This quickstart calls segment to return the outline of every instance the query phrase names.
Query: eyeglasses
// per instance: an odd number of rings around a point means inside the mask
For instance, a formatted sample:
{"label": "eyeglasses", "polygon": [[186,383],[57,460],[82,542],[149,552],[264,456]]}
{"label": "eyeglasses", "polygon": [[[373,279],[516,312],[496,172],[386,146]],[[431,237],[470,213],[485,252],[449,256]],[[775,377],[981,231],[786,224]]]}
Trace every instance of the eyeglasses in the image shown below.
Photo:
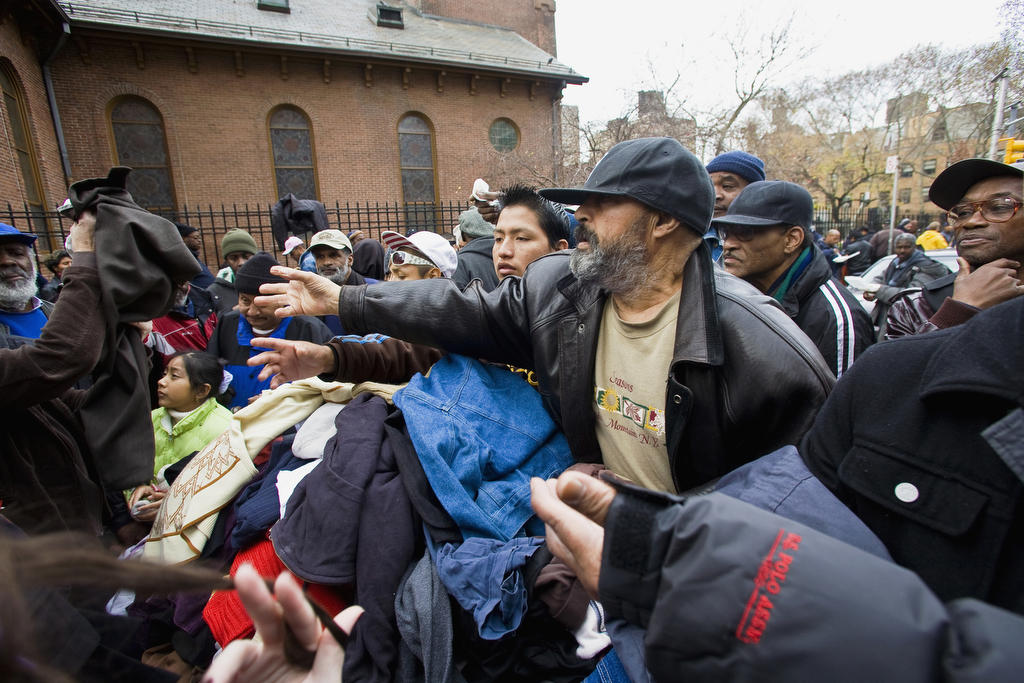
{"label": "eyeglasses", "polygon": [[399,266],[404,265],[419,265],[435,267],[437,266],[427,259],[402,251],[395,251],[390,254],[390,264]]}
{"label": "eyeglasses", "polygon": [[949,222],[953,226],[961,225],[970,219],[979,211],[984,219],[990,222],[1000,223],[1009,221],[1024,203],[1010,197],[998,197],[976,202],[967,202],[956,205],[949,210],[948,215]]}

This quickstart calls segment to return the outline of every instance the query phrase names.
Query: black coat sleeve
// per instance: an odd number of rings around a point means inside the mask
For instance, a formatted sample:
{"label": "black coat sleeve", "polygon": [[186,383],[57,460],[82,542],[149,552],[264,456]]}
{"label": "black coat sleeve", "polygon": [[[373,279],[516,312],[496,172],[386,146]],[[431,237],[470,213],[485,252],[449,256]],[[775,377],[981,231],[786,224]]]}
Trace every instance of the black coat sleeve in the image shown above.
{"label": "black coat sleeve", "polygon": [[801,681],[1005,681],[1018,680],[1024,663],[1024,618],[969,598],[943,605],[916,574],[801,525],[718,493],[681,502],[647,492],[619,491],[607,518],[600,581],[600,598],[610,618],[620,618],[646,629],[645,648],[648,669],[657,681],[715,681],[722,680]]}

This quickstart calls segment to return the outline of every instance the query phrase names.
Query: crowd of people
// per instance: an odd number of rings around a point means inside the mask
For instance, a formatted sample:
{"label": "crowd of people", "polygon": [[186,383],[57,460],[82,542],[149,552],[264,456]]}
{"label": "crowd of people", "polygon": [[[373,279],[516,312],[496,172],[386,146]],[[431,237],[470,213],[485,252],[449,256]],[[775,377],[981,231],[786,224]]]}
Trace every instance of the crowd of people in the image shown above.
{"label": "crowd of people", "polygon": [[[954,163],[935,178],[929,197],[948,217],[920,231],[912,219],[890,230],[817,233],[812,195],[798,184],[774,179],[757,156],[732,150],[705,164],[672,138],[644,138],[614,145],[581,187],[539,189],[518,183],[494,191],[479,180],[450,240],[433,231],[383,232],[378,239],[329,227],[315,202],[286,197],[275,207],[275,238],[288,268],[240,228],[223,235],[216,275],[199,258],[198,230],[144,212],[125,189],[126,168],[70,187],[74,219],[67,247],[46,260],[55,280],[39,287],[34,235],[0,223],[0,400],[5,408],[0,467],[0,575],[11,577],[0,616],[0,679],[277,681],[282,680],[410,681],[939,680],[1015,680],[1024,661],[1024,545],[1024,356],[1013,340],[1024,329],[1024,167],[975,158]],[[24,569],[59,562],[68,545],[103,568],[120,552],[113,578]],[[863,297],[876,303],[871,316],[843,282],[890,253],[893,259]],[[927,254],[952,244],[959,258],[955,274]],[[154,562],[177,566],[163,582],[146,573]],[[11,633],[16,618],[28,618],[27,635]]]}

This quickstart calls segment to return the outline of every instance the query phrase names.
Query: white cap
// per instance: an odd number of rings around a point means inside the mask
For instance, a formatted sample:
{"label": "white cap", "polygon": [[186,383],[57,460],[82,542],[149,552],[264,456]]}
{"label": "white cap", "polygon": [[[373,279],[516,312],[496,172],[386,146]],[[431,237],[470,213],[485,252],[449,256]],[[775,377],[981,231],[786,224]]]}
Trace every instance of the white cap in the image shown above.
{"label": "white cap", "polygon": [[444,277],[449,278],[454,274],[458,261],[457,253],[445,238],[439,234],[424,230],[412,234],[407,237],[392,231],[384,231],[381,235],[381,239],[385,246],[391,249],[399,250],[403,248],[412,248],[421,253],[436,266]]}
{"label": "white cap", "polygon": [[287,255],[291,253],[294,249],[303,246],[303,241],[296,236],[292,235],[285,240],[284,247],[283,255]]}
{"label": "white cap", "polygon": [[486,201],[480,195],[491,191],[487,182],[481,178],[477,178],[474,182],[471,198],[478,201]]}

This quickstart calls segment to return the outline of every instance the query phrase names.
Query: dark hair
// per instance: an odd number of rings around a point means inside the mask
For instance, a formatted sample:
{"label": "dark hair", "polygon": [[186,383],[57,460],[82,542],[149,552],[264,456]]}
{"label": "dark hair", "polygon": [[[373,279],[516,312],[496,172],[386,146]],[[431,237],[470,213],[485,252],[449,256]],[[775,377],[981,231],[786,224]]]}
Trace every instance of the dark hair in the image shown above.
{"label": "dark hair", "polygon": [[174,358],[181,358],[188,380],[194,389],[204,384],[208,384],[211,388],[206,398],[217,397],[220,393],[219,388],[223,379],[223,367],[219,358],[208,353],[199,351],[181,351],[176,353],[168,360],[168,364]]}
{"label": "dark hair", "polygon": [[70,257],[70,254],[65,250],[61,249],[51,254],[49,258],[47,258],[44,264],[50,272],[56,275],[56,269],[58,265],[63,258]]}
{"label": "dark hair", "polygon": [[556,248],[557,242],[564,239],[571,248],[573,244],[571,221],[567,212],[559,205],[553,203],[539,195],[536,188],[516,183],[503,189],[501,204],[503,209],[512,206],[524,206],[535,214],[541,227],[547,235],[549,244],[552,248]]}

